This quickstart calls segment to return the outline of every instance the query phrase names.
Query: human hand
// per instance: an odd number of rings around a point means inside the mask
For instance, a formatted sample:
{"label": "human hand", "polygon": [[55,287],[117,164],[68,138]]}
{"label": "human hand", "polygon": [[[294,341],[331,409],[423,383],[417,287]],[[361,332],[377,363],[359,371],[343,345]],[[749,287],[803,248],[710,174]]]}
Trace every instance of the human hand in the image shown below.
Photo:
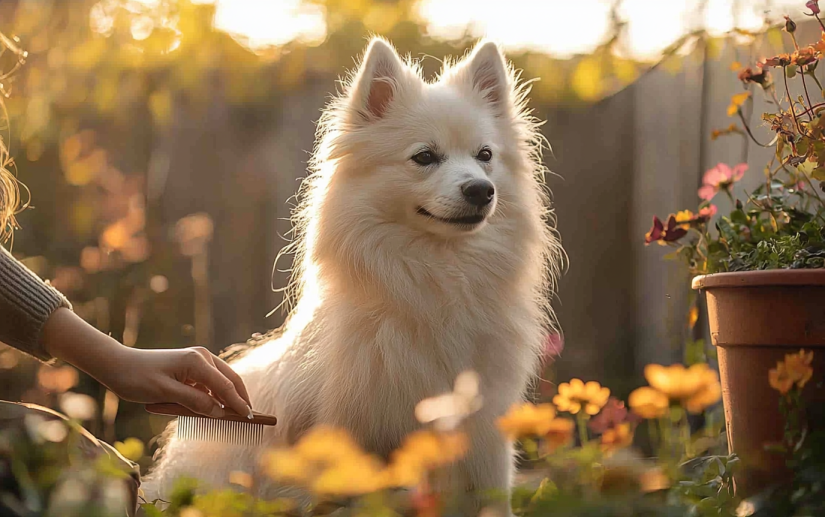
{"label": "human hand", "polygon": [[205,416],[222,417],[227,409],[244,416],[251,415],[250,399],[242,380],[225,362],[202,347],[150,350],[125,347],[112,338],[100,332],[69,310],[62,308],[54,312],[44,327],[42,341],[49,353],[79,368],[103,384],[122,399],[143,404],[154,403],[176,403]]}

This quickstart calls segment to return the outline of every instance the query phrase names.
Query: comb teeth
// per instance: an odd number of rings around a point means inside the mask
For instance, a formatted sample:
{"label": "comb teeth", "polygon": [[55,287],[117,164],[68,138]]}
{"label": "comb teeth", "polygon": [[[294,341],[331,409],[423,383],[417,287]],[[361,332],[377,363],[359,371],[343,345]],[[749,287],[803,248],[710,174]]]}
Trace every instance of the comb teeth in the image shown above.
{"label": "comb teeth", "polygon": [[178,438],[183,440],[208,441],[249,445],[259,445],[263,444],[264,425],[231,421],[224,421],[215,419],[187,416],[178,416],[177,434]]}

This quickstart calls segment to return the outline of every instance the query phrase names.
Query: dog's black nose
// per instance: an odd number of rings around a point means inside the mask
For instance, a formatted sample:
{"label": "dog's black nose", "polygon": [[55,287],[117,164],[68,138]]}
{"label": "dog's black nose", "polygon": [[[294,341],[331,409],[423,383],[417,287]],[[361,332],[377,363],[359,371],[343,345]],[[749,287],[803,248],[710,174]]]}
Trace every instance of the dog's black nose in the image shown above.
{"label": "dog's black nose", "polygon": [[462,193],[466,201],[474,206],[481,207],[485,206],[491,202],[495,194],[495,189],[493,184],[487,180],[473,180],[461,186]]}

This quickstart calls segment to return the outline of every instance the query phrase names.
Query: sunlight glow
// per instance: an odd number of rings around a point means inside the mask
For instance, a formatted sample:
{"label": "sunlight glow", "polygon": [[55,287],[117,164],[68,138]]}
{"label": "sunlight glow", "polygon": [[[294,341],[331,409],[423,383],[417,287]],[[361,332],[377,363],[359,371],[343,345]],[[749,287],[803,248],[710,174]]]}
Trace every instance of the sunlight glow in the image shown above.
{"label": "sunlight glow", "polygon": [[322,7],[297,0],[216,0],[215,27],[238,37],[253,50],[285,44],[294,40],[310,45],[322,43],[326,35],[325,13]]}
{"label": "sunlight glow", "polygon": [[[609,37],[613,0],[572,1],[568,0],[419,0],[418,13],[425,22],[428,34],[439,39],[486,36],[501,43],[506,49],[539,51],[561,58],[592,52]],[[722,35],[735,28],[756,30],[762,27],[766,11],[771,20],[781,19],[781,14],[788,13],[803,21],[804,2],[796,0],[624,0],[615,14],[627,24],[620,46],[622,54],[641,60],[656,59],[661,51],[690,31],[705,28],[713,35]],[[327,35],[324,6],[300,0],[191,0],[195,3],[211,3],[216,5],[215,26],[235,37],[254,51],[296,40],[309,45],[319,45]],[[96,32],[104,33],[111,30],[110,21],[96,5],[92,21]],[[140,40],[148,32],[145,24],[131,27],[135,38]],[[147,5],[158,0],[136,0]]]}
{"label": "sunlight glow", "polygon": [[513,0],[484,3],[477,0],[424,0],[421,4],[419,13],[428,23],[428,31],[433,36],[446,39],[461,37],[466,32],[474,36],[484,35],[512,49],[541,51],[564,57],[592,51],[604,38],[608,29],[611,0],[598,0],[589,2],[585,10],[582,2],[558,1]]}
{"label": "sunlight glow", "polygon": [[[593,50],[608,37],[612,1],[596,0],[588,2],[574,2],[567,0],[545,0],[541,2],[526,0],[493,1],[463,0],[421,0],[420,15],[428,22],[428,34],[438,38],[455,38],[468,34],[474,37],[488,36],[500,42],[507,49],[543,51],[561,58]],[[639,59],[655,59],[659,53],[686,33],[704,27],[713,35],[721,35],[736,27],[754,31],[762,26],[765,11],[769,9],[770,18],[775,20],[785,13],[800,15],[805,3],[797,0],[680,0],[657,1],[649,0],[624,0],[618,12],[619,18],[627,22],[625,37],[622,41],[625,55]],[[704,2],[707,7],[703,15],[700,9]]]}

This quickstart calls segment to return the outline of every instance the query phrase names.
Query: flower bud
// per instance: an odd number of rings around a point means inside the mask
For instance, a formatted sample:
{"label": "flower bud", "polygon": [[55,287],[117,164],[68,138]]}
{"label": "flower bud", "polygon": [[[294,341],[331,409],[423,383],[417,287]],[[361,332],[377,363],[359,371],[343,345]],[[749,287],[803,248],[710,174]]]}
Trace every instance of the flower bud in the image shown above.
{"label": "flower bud", "polygon": [[736,208],[737,210],[741,210],[743,209],[743,205],[741,201],[742,200],[737,199],[735,203]]}
{"label": "flower bud", "polygon": [[812,15],[816,15],[820,13],[820,9],[818,5],[818,0],[810,0],[806,3],[806,7],[810,9]]}
{"label": "flower bud", "polygon": [[785,24],[785,29],[788,33],[792,33],[791,34],[795,32],[797,27],[796,23],[794,22],[786,15],[784,17],[786,21]]}

